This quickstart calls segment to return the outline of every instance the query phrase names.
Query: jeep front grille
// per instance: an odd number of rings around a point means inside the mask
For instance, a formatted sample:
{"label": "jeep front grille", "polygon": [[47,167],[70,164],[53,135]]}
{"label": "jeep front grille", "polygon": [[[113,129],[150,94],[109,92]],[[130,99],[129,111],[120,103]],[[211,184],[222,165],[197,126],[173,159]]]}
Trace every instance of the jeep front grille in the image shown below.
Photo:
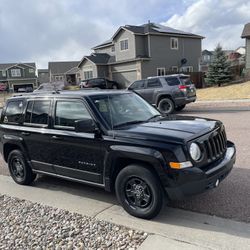
{"label": "jeep front grille", "polygon": [[226,152],[227,146],[227,140],[225,131],[224,127],[220,129],[211,134],[209,138],[203,142],[207,156],[207,161],[210,162],[214,161],[220,158]]}

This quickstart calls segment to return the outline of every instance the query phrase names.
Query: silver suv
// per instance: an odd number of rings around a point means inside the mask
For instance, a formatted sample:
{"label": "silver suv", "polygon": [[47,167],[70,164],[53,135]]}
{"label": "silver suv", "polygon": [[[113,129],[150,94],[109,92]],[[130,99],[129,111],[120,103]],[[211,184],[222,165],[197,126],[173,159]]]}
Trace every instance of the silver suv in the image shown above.
{"label": "silver suv", "polygon": [[194,85],[190,79],[190,75],[178,74],[174,74],[176,75],[171,75],[150,77],[146,79],[136,81],[127,88],[136,92],[137,93],[150,103],[156,106],[162,113],[169,114],[175,111],[175,110],[179,111],[183,109],[188,103],[196,101],[196,89]]}

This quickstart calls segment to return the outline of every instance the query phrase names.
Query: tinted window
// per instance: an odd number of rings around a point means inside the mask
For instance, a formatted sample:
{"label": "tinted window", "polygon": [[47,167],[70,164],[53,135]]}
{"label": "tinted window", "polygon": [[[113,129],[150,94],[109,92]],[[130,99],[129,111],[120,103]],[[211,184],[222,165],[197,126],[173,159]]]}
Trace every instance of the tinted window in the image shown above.
{"label": "tinted window", "polygon": [[35,101],[32,101],[28,102],[28,106],[27,106],[25,118],[25,122],[29,123],[45,125],[48,124],[48,120],[50,104],[50,101],[46,100],[39,100]]}
{"label": "tinted window", "polygon": [[181,84],[180,83],[179,79],[175,77],[167,77],[169,78],[165,78],[165,79],[167,82],[169,86],[173,86]]}
{"label": "tinted window", "polygon": [[55,121],[55,125],[60,126],[75,127],[75,121],[80,120],[87,119],[85,118],[91,119],[91,117],[88,111],[84,105],[84,104],[79,101],[57,101],[56,108],[56,114]]}
{"label": "tinted window", "polygon": [[192,85],[193,84],[190,78],[188,77],[180,77],[180,79],[183,85]]}
{"label": "tinted window", "polygon": [[8,102],[7,107],[5,113],[4,119],[4,123],[9,123],[7,122],[14,123],[19,123],[22,115],[23,109],[23,101],[10,101],[12,102]]}
{"label": "tinted window", "polygon": [[161,83],[160,83],[159,79],[155,78],[151,79],[148,79],[148,82],[147,87],[150,88],[157,87],[161,87]]}
{"label": "tinted window", "polygon": [[144,88],[145,84],[145,80],[138,80],[140,81],[135,81],[130,87],[130,89],[139,89]]}

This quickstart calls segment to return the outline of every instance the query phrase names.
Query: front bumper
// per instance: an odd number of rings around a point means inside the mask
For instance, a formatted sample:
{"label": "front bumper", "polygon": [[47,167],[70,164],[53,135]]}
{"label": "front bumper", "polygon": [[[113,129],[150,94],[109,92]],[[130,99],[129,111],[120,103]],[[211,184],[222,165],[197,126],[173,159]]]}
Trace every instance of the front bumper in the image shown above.
{"label": "front bumper", "polygon": [[177,171],[174,173],[170,182],[172,184],[168,187],[164,187],[170,200],[181,200],[188,196],[198,194],[215,187],[229,174],[232,169],[236,159],[236,150],[234,144],[230,142],[228,142],[227,150],[224,158],[212,164],[214,165],[206,171],[203,171],[202,169],[194,167],[181,170]]}

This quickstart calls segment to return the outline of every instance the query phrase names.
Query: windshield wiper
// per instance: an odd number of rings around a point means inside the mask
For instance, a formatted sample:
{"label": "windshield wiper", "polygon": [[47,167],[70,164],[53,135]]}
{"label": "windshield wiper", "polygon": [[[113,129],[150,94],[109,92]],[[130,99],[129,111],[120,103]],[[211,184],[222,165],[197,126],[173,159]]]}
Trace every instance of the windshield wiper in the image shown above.
{"label": "windshield wiper", "polygon": [[162,115],[158,114],[156,115],[155,115],[146,120],[146,122],[148,122],[152,120],[157,117],[162,117]]}
{"label": "windshield wiper", "polygon": [[114,128],[116,128],[120,127],[134,124],[146,122],[142,120],[133,120],[135,121],[131,121],[122,123],[115,125],[114,124]]}

